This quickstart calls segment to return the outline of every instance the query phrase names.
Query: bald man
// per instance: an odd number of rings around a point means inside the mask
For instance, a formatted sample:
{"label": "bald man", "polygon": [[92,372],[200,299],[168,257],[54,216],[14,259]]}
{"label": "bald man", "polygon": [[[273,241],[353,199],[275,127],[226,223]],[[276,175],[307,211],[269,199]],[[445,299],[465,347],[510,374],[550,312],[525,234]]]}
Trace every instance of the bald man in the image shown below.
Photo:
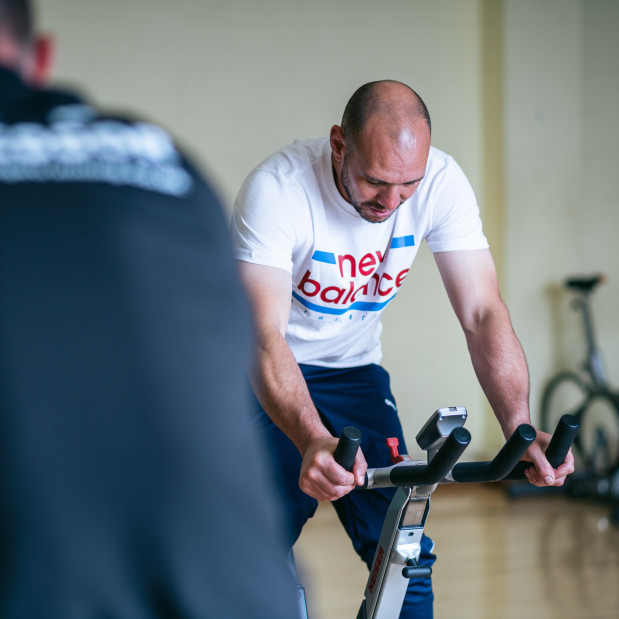
{"label": "bald man", "polygon": [[[384,80],[361,86],[347,103],[340,126],[332,126],[329,138],[299,141],[275,153],[250,173],[236,199],[232,229],[243,280],[253,303],[257,332],[256,359],[251,381],[259,405],[258,420],[269,437],[289,509],[289,541],[292,545],[321,500],[332,501],[360,557],[370,566],[392,491],[350,492],[363,482],[366,468],[391,465],[384,441],[392,435],[405,443],[387,373],[381,366],[380,315],[401,288],[421,243],[425,241],[433,253],[453,308],[465,333],[475,370],[506,437],[521,423],[530,423],[528,402],[529,384],[526,360],[498,291],[495,267],[483,232],[475,196],[462,170],[450,156],[431,146],[431,118],[422,100],[407,84]],[[555,471],[543,455],[550,436],[540,433],[526,455],[536,465],[529,478],[535,485],[561,485],[573,468],[572,455]],[[352,473],[345,472],[333,459],[336,437],[347,424],[361,428],[364,437]],[[401,617],[431,618],[433,595],[429,578],[411,580]],[[420,564],[431,565],[434,560],[432,541],[424,536]]]}

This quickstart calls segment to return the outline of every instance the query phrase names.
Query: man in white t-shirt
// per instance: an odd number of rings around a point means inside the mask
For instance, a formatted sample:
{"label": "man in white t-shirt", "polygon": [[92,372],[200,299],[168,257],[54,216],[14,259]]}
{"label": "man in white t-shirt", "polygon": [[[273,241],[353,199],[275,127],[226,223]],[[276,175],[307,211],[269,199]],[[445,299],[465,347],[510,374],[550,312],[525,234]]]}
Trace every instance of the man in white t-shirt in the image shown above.
{"label": "man in white t-shirt", "polygon": [[[521,423],[529,423],[529,381],[525,357],[498,291],[495,268],[482,227],[474,193],[460,167],[450,156],[430,146],[430,118],[425,104],[411,88],[399,82],[383,81],[364,85],[356,91],[345,109],[341,126],[332,126],[329,138],[297,142],[275,153],[251,172],[238,194],[231,227],[243,279],[253,303],[258,335],[252,385],[260,406],[260,422],[270,438],[283,492],[290,509],[291,545],[320,500],[332,501],[360,556],[370,565],[391,492],[350,492],[363,482],[367,466],[389,466],[384,439],[393,435],[405,444],[387,374],[381,367],[380,314],[402,285],[421,242],[425,240],[434,255],[451,303],[464,331],[475,370],[506,437]],[[572,455],[555,471],[543,455],[550,436],[540,433],[526,455],[536,466],[527,474],[534,485],[561,485],[573,468]],[[351,474],[336,464],[332,456],[340,430],[347,425],[360,426],[364,439]],[[432,596],[430,579],[412,579],[401,617],[432,617]],[[423,538],[421,562],[428,565],[434,561],[431,540]]]}

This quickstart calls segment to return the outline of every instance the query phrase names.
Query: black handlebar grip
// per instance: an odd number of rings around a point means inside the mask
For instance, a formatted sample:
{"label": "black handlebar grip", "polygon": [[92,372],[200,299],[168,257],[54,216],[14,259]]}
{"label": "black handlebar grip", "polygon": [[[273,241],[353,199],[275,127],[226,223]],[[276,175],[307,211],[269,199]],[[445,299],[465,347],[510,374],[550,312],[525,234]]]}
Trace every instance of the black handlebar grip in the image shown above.
{"label": "black handlebar grip", "polygon": [[455,427],[428,465],[405,464],[392,467],[389,478],[392,484],[396,486],[411,485],[431,485],[439,482],[448,475],[454,465],[470,443],[471,435],[465,428]]}
{"label": "black handlebar grip", "polygon": [[502,448],[492,461],[464,463],[455,466],[452,473],[453,479],[458,482],[492,482],[508,477],[514,467],[536,437],[535,429],[528,424],[521,424],[509,438]]}
{"label": "black handlebar grip", "polygon": [[492,462],[492,471],[494,480],[498,480],[504,477],[510,472],[527,450],[531,444],[535,441],[536,435],[535,429],[530,424],[521,424],[511,436],[503,447],[495,457]]}
{"label": "black handlebar grip", "polygon": [[[567,414],[561,417],[545,453],[546,457],[553,468],[560,466],[564,461],[580,426],[578,419],[574,416]],[[506,480],[520,480],[525,479],[524,471],[533,466],[531,462],[519,462],[508,476],[505,477]]]}
{"label": "black handlebar grip", "polygon": [[360,445],[362,435],[359,429],[351,426],[347,426],[342,431],[334,454],[334,458],[337,463],[348,471],[352,471],[353,466],[358,449]]}
{"label": "black handlebar grip", "polygon": [[572,415],[566,414],[561,417],[554,433],[545,453],[547,459],[551,465],[555,468],[559,467],[564,461],[580,426],[578,419]]}
{"label": "black handlebar grip", "polygon": [[439,480],[443,479],[452,469],[455,464],[471,441],[471,437],[470,433],[466,428],[460,427],[455,427],[452,431],[438,451],[428,464],[428,475]]}

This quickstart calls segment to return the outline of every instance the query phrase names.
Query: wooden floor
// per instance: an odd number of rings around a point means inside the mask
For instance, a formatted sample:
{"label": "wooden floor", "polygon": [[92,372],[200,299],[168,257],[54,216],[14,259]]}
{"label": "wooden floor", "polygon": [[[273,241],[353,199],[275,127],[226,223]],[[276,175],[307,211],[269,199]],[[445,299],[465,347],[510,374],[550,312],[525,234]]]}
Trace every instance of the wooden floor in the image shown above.
{"label": "wooden floor", "polygon": [[[509,498],[500,484],[440,486],[433,496],[426,532],[434,539],[438,556],[433,575],[436,619],[619,619],[619,527],[608,523],[608,508],[577,502],[561,496],[544,496]],[[295,549],[296,560],[307,592],[310,619],[355,619],[367,579],[367,569],[356,556],[330,504],[320,504],[317,516],[307,524]]]}

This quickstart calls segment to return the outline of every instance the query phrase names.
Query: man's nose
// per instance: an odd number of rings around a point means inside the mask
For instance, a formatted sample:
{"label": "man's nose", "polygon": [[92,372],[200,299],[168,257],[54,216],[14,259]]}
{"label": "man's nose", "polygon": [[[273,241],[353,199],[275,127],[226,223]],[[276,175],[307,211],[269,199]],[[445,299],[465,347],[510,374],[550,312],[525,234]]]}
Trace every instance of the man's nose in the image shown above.
{"label": "man's nose", "polygon": [[400,191],[400,187],[396,185],[385,187],[378,197],[377,202],[385,208],[391,210],[398,208],[405,199]]}

